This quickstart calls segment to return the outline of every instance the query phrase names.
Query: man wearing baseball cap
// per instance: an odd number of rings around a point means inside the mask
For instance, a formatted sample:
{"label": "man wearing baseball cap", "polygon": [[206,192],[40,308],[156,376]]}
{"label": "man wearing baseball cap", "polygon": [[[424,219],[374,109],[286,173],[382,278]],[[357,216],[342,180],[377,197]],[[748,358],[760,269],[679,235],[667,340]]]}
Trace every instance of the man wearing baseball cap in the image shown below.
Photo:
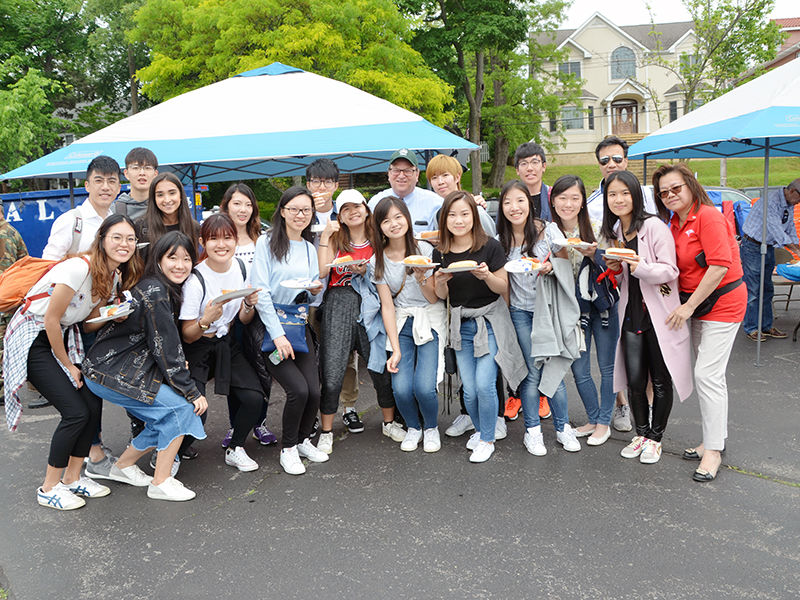
{"label": "man wearing baseball cap", "polygon": [[419,176],[419,163],[416,153],[412,150],[405,148],[395,151],[391,156],[388,171],[388,178],[391,187],[373,196],[369,202],[369,207],[372,211],[379,201],[386,196],[395,196],[405,201],[411,215],[415,232],[427,231],[439,229],[436,216],[442,205],[442,199],[434,192],[417,187]]}

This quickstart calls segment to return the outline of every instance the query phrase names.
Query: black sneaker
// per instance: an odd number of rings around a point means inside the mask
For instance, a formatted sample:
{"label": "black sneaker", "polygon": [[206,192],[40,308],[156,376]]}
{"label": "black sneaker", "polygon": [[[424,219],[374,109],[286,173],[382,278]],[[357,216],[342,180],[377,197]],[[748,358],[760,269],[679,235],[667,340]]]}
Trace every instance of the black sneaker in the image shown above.
{"label": "black sneaker", "polygon": [[316,436],[320,429],[321,425],[320,419],[318,415],[315,419],[310,437],[312,438]]}
{"label": "black sneaker", "polygon": [[349,432],[356,433],[363,432],[365,428],[363,423],[360,418],[357,412],[353,411],[346,411],[343,415],[343,421],[345,425]]}

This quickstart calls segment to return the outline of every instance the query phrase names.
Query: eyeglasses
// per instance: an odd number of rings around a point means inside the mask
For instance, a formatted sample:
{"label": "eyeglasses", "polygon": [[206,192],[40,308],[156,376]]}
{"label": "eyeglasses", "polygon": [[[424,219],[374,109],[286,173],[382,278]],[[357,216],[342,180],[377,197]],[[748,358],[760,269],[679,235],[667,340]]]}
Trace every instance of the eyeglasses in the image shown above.
{"label": "eyeglasses", "polygon": [[541,165],[543,161],[539,159],[534,159],[527,161],[520,161],[517,165],[517,169],[526,169],[529,167],[537,167]]}
{"label": "eyeglasses", "polygon": [[680,192],[683,186],[688,185],[685,183],[679,184],[674,185],[670,188],[658,192],[658,196],[663,200],[669,197],[670,194],[673,194],[677,196]]}
{"label": "eyeglasses", "polygon": [[112,177],[107,178],[99,177],[92,177],[91,182],[96,186],[101,186],[105,184],[113,187],[119,184],[118,178]]}
{"label": "eyeglasses", "polygon": [[282,207],[289,212],[292,216],[296,216],[298,213],[302,213],[305,216],[311,215],[313,210],[311,207],[300,208],[292,206],[286,206]]}
{"label": "eyeglasses", "polygon": [[130,165],[125,168],[128,170],[135,173],[139,172],[152,173],[155,171],[155,167],[148,165],[143,166],[135,165]]}
{"label": "eyeglasses", "polygon": [[413,168],[409,168],[401,169],[392,167],[389,169],[389,173],[396,176],[403,174],[408,177],[410,177],[414,175],[417,169],[412,167]]}
{"label": "eyeglasses", "polygon": [[614,155],[612,156],[606,156],[600,157],[598,161],[601,166],[607,165],[612,159],[617,164],[621,164],[624,159],[623,155]]}
{"label": "eyeglasses", "polygon": [[136,244],[139,240],[134,236],[123,236],[119,234],[113,234],[110,236],[108,236],[114,244],[119,245],[124,242],[130,245]]}
{"label": "eyeglasses", "polygon": [[323,179],[310,179],[308,183],[312,186],[316,188],[323,186],[323,185],[328,188],[331,188],[335,186],[337,182],[332,179]]}

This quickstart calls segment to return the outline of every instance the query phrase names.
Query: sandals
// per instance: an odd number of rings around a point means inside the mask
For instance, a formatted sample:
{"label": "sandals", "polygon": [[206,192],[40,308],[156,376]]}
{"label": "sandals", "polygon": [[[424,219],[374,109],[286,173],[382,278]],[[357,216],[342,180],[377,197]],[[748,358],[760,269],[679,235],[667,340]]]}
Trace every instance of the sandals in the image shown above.
{"label": "sandals", "polygon": [[693,474],[692,479],[697,482],[710,482],[715,479],[719,472],[719,466],[716,471],[713,473],[699,468],[695,470]]}

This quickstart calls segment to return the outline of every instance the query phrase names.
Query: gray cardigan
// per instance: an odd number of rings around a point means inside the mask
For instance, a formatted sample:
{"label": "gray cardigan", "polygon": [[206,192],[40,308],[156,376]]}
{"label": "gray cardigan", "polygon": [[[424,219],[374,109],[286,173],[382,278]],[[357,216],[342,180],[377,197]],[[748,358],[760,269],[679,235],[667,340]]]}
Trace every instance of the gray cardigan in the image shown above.
{"label": "gray cardigan", "polygon": [[509,309],[504,299],[501,295],[495,302],[480,308],[467,308],[462,306],[452,307],[449,336],[451,346],[457,351],[461,350],[461,340],[460,327],[462,318],[477,320],[477,330],[474,340],[474,356],[479,357],[488,353],[488,331],[486,327],[485,318],[490,322],[498,347],[498,351],[495,357],[495,361],[502,371],[511,388],[516,390],[527,375],[527,367],[521,350],[517,341],[516,331],[511,320]]}
{"label": "gray cardigan", "polygon": [[540,392],[548,397],[552,397],[563,380],[573,361],[580,357],[581,347],[585,342],[584,335],[579,325],[580,311],[575,293],[575,283],[571,263],[568,259],[554,258],[550,259],[553,266],[552,276],[538,277],[536,300],[531,336],[532,345],[531,356],[535,358],[535,367],[543,369],[539,387]]}

